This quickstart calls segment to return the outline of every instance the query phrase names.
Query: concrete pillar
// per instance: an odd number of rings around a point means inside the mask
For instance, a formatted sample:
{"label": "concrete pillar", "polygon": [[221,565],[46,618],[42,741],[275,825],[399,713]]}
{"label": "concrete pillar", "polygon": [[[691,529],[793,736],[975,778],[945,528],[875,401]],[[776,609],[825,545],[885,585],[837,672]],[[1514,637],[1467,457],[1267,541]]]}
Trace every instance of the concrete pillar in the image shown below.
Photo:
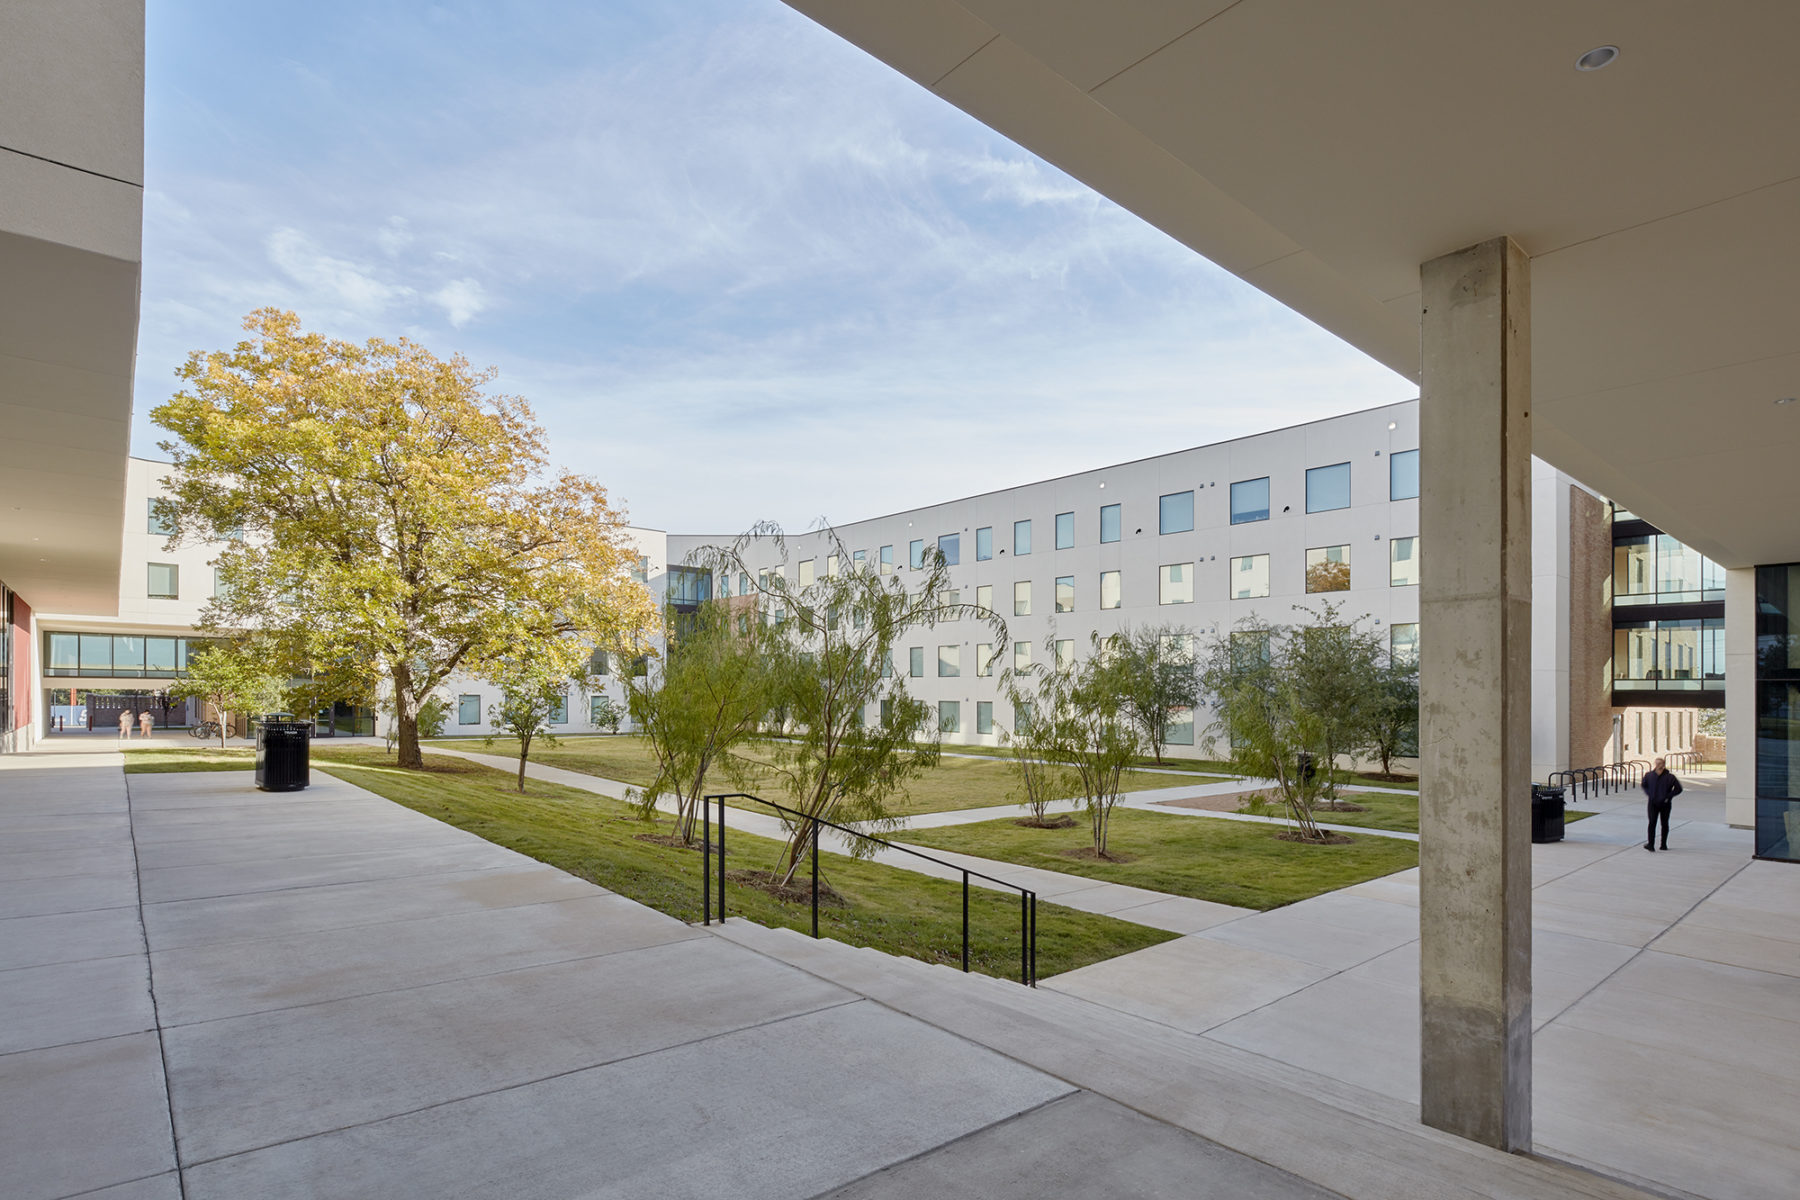
{"label": "concrete pillar", "polygon": [[1755,709],[1756,663],[1756,608],[1755,567],[1726,570],[1725,612],[1727,781],[1726,788],[1726,820],[1734,827],[1750,829],[1755,825],[1756,714]]}
{"label": "concrete pillar", "polygon": [[1529,1150],[1531,1085],[1531,890],[1530,800],[1531,588],[1529,261],[1512,240],[1500,237],[1422,265],[1421,536],[1426,565],[1421,580],[1421,1104],[1424,1123],[1507,1151]]}

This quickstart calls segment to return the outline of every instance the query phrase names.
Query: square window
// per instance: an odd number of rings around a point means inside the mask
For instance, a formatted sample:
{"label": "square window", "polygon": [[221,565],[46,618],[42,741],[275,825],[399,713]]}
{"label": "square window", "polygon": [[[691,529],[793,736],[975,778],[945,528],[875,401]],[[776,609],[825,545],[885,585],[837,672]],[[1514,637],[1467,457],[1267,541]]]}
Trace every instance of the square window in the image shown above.
{"label": "square window", "polygon": [[894,548],[891,544],[879,547],[879,575],[889,575],[893,573],[894,565]]}
{"label": "square window", "polygon": [[925,543],[923,539],[913,539],[909,545],[909,566],[915,569],[921,569],[924,565],[924,551]]}
{"label": "square window", "polygon": [[1389,456],[1390,478],[1390,500],[1410,499],[1419,497],[1419,450],[1396,452]]}
{"label": "square window", "polygon": [[80,669],[83,674],[111,674],[113,667],[112,655],[113,649],[113,640],[110,635],[98,634],[80,634]]}
{"label": "square window", "polygon": [[1057,639],[1054,644],[1054,648],[1056,664],[1059,670],[1065,670],[1072,668],[1075,662],[1075,643],[1073,639]]}
{"label": "square window", "polygon": [[1072,548],[1074,544],[1074,516],[1072,512],[1057,514],[1055,518],[1055,540],[1056,550]]}
{"label": "square window", "polygon": [[1013,552],[1015,556],[1029,555],[1031,551],[1032,540],[1031,535],[1031,521],[1028,519],[1014,522],[1014,547]]}
{"label": "square window", "polygon": [[648,583],[650,571],[650,560],[648,556],[639,555],[629,575],[633,581],[640,583]]}
{"label": "square window", "polygon": [[1390,539],[1390,586],[1416,586],[1419,582],[1419,569],[1418,540],[1415,536]]}
{"label": "square window", "polygon": [[937,659],[937,674],[939,678],[955,678],[960,677],[960,645],[939,645]]}
{"label": "square window", "polygon": [[1233,557],[1230,561],[1230,578],[1231,598],[1237,599],[1269,597],[1270,593],[1269,570],[1269,554]]}
{"label": "square window", "polygon": [[172,525],[166,518],[165,497],[148,497],[148,509],[147,530],[149,534],[167,537],[173,533]]}
{"label": "square window", "polygon": [[1306,592],[1310,594],[1346,591],[1351,588],[1350,545],[1308,549],[1306,561]]}
{"label": "square window", "polygon": [[1416,663],[1418,659],[1418,625],[1414,623],[1397,623],[1390,626],[1390,655],[1395,662]]}
{"label": "square window", "polygon": [[1073,576],[1056,577],[1055,584],[1055,612],[1060,613],[1074,612],[1075,602],[1075,588]]}
{"label": "square window", "polygon": [[1023,641],[1013,643],[1013,669],[1018,672],[1030,668],[1032,659],[1031,652],[1031,643]]}
{"label": "square window", "polygon": [[1175,708],[1170,713],[1170,718],[1165,728],[1164,742],[1168,745],[1194,746],[1195,721],[1193,708]]}
{"label": "square window", "polygon": [[1031,612],[1031,581],[1015,581],[1013,607],[1015,616],[1029,616]]}
{"label": "square window", "polygon": [[953,700],[944,700],[939,702],[939,730],[943,733],[960,733],[960,702]]}
{"label": "square window", "polygon": [[148,598],[178,599],[179,595],[179,569],[177,564],[149,563],[148,568]]}
{"label": "square window", "polygon": [[913,678],[924,678],[924,647],[910,647],[909,652],[909,676]]}
{"label": "square window", "polygon": [[992,527],[981,527],[976,530],[976,561],[987,561],[993,559],[993,532]]}
{"label": "square window", "polygon": [[948,534],[940,536],[937,540],[938,549],[948,566],[960,565],[960,534]]}
{"label": "square window", "polygon": [[1100,578],[1100,599],[1099,606],[1102,610],[1117,609],[1121,606],[1121,571],[1101,571]]}
{"label": "square window", "polygon": [[977,733],[984,735],[993,734],[993,703],[989,701],[978,701],[976,705],[977,709]]}
{"label": "square window", "polygon": [[995,655],[991,643],[977,643],[976,648],[977,677],[992,677]]}
{"label": "square window", "polygon": [[1159,650],[1171,662],[1192,664],[1194,660],[1194,636],[1190,633],[1164,633],[1159,636]]}
{"label": "square window", "polygon": [[1269,494],[1269,477],[1262,477],[1257,479],[1235,482],[1231,486],[1231,524],[1237,524],[1268,520],[1270,515]]}
{"label": "square window", "polygon": [[169,678],[175,677],[177,672],[178,650],[179,639],[171,637],[151,637],[146,639],[146,673],[151,676]]}
{"label": "square window", "polygon": [[976,606],[984,612],[992,612],[993,600],[993,585],[978,585],[976,589]]}
{"label": "square window", "polygon": [[1194,493],[1190,491],[1164,495],[1159,498],[1159,533],[1163,535],[1192,531],[1194,527]]}
{"label": "square window", "polygon": [[1306,512],[1312,513],[1350,508],[1351,500],[1351,464],[1347,462],[1309,469],[1306,474]]}
{"label": "square window", "polygon": [[145,640],[141,637],[122,635],[114,635],[113,660],[114,672],[119,675],[142,676],[145,664]]}
{"label": "square window", "polygon": [[606,650],[597,647],[590,653],[589,668],[590,673],[597,676],[608,676],[610,672],[610,656]]}
{"label": "square window", "polygon": [[461,695],[458,699],[458,725],[477,725],[481,723],[481,699],[479,695]]}
{"label": "square window", "polygon": [[1100,523],[1099,542],[1104,543],[1119,542],[1121,535],[1121,504],[1103,506],[1100,510]]}
{"label": "square window", "polygon": [[550,710],[547,723],[555,725],[568,724],[568,711],[567,698],[566,694],[556,698]]}
{"label": "square window", "polygon": [[1179,563],[1160,566],[1159,604],[1164,605],[1192,603],[1193,599],[1193,580],[1194,568],[1192,563]]}
{"label": "square window", "polygon": [[798,565],[798,586],[802,588],[811,587],[815,581],[815,559],[802,560]]}

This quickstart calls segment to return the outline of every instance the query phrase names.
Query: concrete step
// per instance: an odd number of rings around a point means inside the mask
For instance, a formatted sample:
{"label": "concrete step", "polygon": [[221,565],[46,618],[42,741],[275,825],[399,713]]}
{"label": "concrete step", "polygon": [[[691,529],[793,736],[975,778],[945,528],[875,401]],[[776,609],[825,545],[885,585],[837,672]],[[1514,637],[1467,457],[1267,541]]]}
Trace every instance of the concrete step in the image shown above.
{"label": "concrete step", "polygon": [[1503,1153],[1421,1126],[1416,1107],[1076,997],[810,936],[734,918],[713,932],[1088,1090],[1319,1184],[1352,1200],[1643,1200],[1652,1193],[1556,1161]]}

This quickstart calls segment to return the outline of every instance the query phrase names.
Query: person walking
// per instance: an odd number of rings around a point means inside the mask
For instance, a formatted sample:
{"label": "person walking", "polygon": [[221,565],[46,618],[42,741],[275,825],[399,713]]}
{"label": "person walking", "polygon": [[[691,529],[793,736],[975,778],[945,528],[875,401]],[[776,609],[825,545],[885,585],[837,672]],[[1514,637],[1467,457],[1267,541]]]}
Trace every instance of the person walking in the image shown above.
{"label": "person walking", "polygon": [[1669,824],[1673,798],[1684,790],[1679,779],[1665,767],[1665,758],[1657,757],[1651,770],[1644,775],[1641,785],[1648,801],[1648,831],[1645,849],[1654,852],[1657,848],[1657,830],[1659,819],[1661,827],[1661,849],[1667,852]]}
{"label": "person walking", "polygon": [[153,732],[153,713],[147,709],[139,714],[139,725],[143,737],[147,739],[151,737]]}
{"label": "person walking", "polygon": [[120,740],[129,740],[135,715],[131,709],[122,710],[119,717]]}

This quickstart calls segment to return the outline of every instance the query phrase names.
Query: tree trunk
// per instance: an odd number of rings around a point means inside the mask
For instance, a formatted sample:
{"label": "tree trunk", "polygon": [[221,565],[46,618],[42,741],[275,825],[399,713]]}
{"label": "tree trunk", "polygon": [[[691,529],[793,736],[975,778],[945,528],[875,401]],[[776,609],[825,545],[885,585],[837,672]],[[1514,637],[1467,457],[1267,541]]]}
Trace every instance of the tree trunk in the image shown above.
{"label": "tree trunk", "polygon": [[520,737],[520,746],[521,746],[517,776],[517,791],[523,795],[525,789],[526,771],[530,741],[530,735]]}
{"label": "tree trunk", "polygon": [[227,735],[229,718],[229,714],[220,709],[219,712],[220,749],[225,750],[227,743]]}
{"label": "tree trunk", "polygon": [[417,719],[419,703],[413,692],[410,671],[403,665],[395,668],[393,673],[395,721],[397,733],[396,746],[396,765],[402,768],[423,769],[422,753],[420,748]]}

